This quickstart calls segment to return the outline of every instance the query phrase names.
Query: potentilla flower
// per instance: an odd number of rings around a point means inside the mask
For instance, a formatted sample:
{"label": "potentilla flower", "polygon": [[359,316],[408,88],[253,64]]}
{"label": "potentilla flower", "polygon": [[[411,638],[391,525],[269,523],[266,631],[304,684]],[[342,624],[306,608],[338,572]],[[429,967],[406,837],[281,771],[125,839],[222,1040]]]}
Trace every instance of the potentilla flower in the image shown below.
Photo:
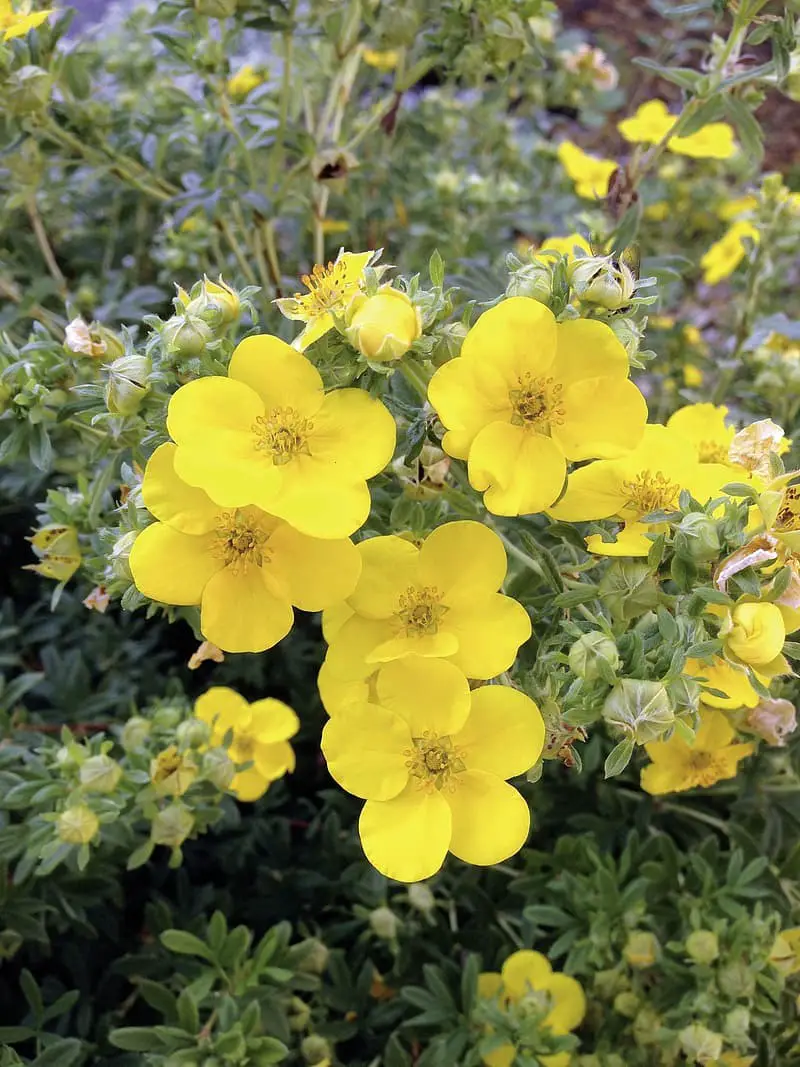
{"label": "potentilla flower", "polygon": [[[562,1036],[577,1028],[586,1014],[586,1000],[582,987],[576,979],[553,971],[548,959],[540,953],[530,950],[521,950],[506,958],[500,973],[486,972],[480,974],[478,980],[478,994],[480,998],[499,1001],[500,1006],[530,1007],[542,1014],[541,1026],[557,1036]],[[512,1044],[501,1045],[482,1055],[483,1062],[489,1067],[510,1067],[515,1060],[516,1050]],[[568,1052],[536,1057],[546,1067],[567,1067],[571,1058]]]}
{"label": "potentilla flower", "polygon": [[393,418],[382,403],[362,389],[351,388],[325,393],[320,375],[308,359],[274,336],[258,335],[243,340],[233,352],[227,376],[201,377],[179,388],[169,403],[167,426],[176,444],[175,469],[182,481],[205,491],[220,508],[235,509],[253,505],[281,518],[309,536],[336,539],[349,536],[368,518],[371,497],[365,481],[383,469],[391,459],[397,435]]}
{"label": "potentilla flower", "polygon": [[354,297],[348,310],[346,336],[353,346],[366,358],[373,361],[384,362],[401,358],[422,334],[420,313],[406,293],[387,285],[380,288],[374,295],[358,294]]}
{"label": "potentilla flower", "polygon": [[703,271],[703,281],[709,285],[715,285],[734,273],[744,258],[746,250],[745,243],[746,238],[758,244],[760,236],[755,226],[747,220],[741,220],[733,223],[724,236],[714,243],[701,258],[700,265]]}
{"label": "potentilla flower", "polygon": [[255,507],[225,508],[215,505],[205,493],[183,483],[175,473],[176,447],[170,442],[159,447],[147,463],[142,490],[145,504],[158,521],[142,530],[133,544],[129,562],[135,585],[149,599],[172,605],[201,606],[201,630],[205,639],[226,652],[257,652],[273,646],[290,631],[293,621],[293,607],[316,612],[341,600],[353,591],[361,569],[360,555],[349,539],[319,539],[303,534],[284,521]]}
{"label": "potentilla flower", "polygon": [[331,775],[343,788],[366,801],[359,820],[359,832],[366,857],[385,876],[409,883],[430,877],[440,869],[448,851],[468,863],[488,865],[500,862],[520,850],[529,832],[530,815],[526,802],[506,780],[527,771],[537,761],[544,743],[544,725],[536,704],[521,692],[505,686],[486,685],[465,698],[463,677],[456,671],[448,684],[442,676],[433,691],[421,686],[413,664],[399,663],[383,681],[383,694],[390,693],[386,704],[354,703],[330,719],[323,732],[322,747]]}
{"label": "potentilla flower", "polygon": [[24,35],[44,23],[53,12],[53,8],[40,11],[30,11],[30,4],[24,5],[16,11],[12,5],[12,0],[0,0],[0,33],[5,41]]}
{"label": "potentilla flower", "polygon": [[640,445],[621,459],[596,461],[570,474],[565,495],[549,512],[558,519],[573,522],[615,518],[625,523],[613,542],[605,542],[599,534],[590,535],[586,540],[588,549],[593,553],[620,556],[646,556],[652,545],[647,532],[659,532],[661,525],[642,522],[643,518],[653,512],[677,509],[681,490],[687,488],[699,502],[704,503],[718,494],[722,485],[731,480],[731,469],[715,463],[699,464],[695,448],[687,439],[662,426],[647,425]]}
{"label": "potentilla flower", "polygon": [[430,381],[428,398],[447,429],[442,446],[452,457],[467,459],[471,486],[484,493],[484,504],[493,514],[510,515],[537,513],[551,505],[562,491],[569,461],[625,455],[641,441],[647,415],[645,400],[630,379],[627,352],[606,323],[581,319],[557,323],[549,308],[529,297],[511,297],[483,314],[466,337],[460,356],[441,367]]}
{"label": "potentilla flower", "polygon": [[655,741],[644,746],[652,762],[642,770],[641,785],[646,792],[657,795],[710,786],[721,780],[735,777],[739,761],[754,752],[752,743],[734,743],[735,732],[722,711],[708,707],[701,708],[699,728],[691,744],[676,731],[668,741]]}
{"label": "potentilla flower", "polygon": [[726,425],[725,420],[729,409],[723,405],[719,406],[709,403],[699,403],[682,407],[673,413],[667,421],[667,428],[683,437],[694,445],[699,463],[714,463],[727,464],[729,460],[729,451],[735,432],[734,427]]}
{"label": "potentilla flower", "polygon": [[618,130],[628,142],[636,143],[655,144],[660,143],[674,125],[676,118],[670,114],[666,105],[662,100],[654,99],[645,102],[640,105],[634,115],[621,121],[617,125]]}
{"label": "potentilla flower", "polygon": [[240,68],[228,79],[226,87],[228,92],[231,96],[243,99],[254,89],[263,83],[265,79],[263,74],[259,72],[251,65],[247,64]]}
{"label": "potentilla flower", "polygon": [[591,256],[593,250],[588,240],[582,234],[574,233],[566,236],[551,236],[542,241],[537,252],[537,257],[544,256],[551,251],[564,255],[569,263],[574,260],[576,247]]}
{"label": "potentilla flower", "polygon": [[494,532],[479,522],[461,521],[444,524],[432,532],[420,547],[398,536],[378,536],[358,544],[363,566],[357,586],[347,600],[348,613],[337,607],[337,627],[326,626],[325,632],[330,644],[327,661],[331,674],[344,682],[367,677],[383,663],[410,656],[450,659],[470,678],[490,679],[511,667],[520,645],[531,636],[531,622],[526,610],[516,601],[497,592],[505,578],[507,562],[502,542]]}
{"label": "potentilla flower", "polygon": [[353,297],[362,290],[364,272],[375,253],[371,251],[359,253],[346,252],[341,250],[335,261],[325,266],[316,264],[310,275],[303,275],[302,281],[308,292],[304,294],[298,293],[290,298],[282,298],[275,301],[282,314],[287,318],[304,322],[306,326],[293,343],[294,347],[302,351],[318,340],[334,327],[334,314],[343,317]]}
{"label": "potentilla flower", "polygon": [[557,151],[558,158],[567,174],[575,184],[575,191],[578,196],[594,200],[603,198],[608,195],[609,182],[618,165],[615,161],[599,158],[586,153],[578,146],[568,141],[561,141]]}
{"label": "potentilla flower", "polygon": [[246,765],[234,775],[229,789],[242,801],[254,801],[266,792],[270,784],[295,769],[295,756],[289,741],[299,730],[299,719],[291,708],[279,700],[268,698],[249,703],[233,689],[217,686],[209,689],[199,697],[194,706],[194,715],[211,727],[210,745],[216,746],[227,745],[228,756],[238,765]]}
{"label": "potentilla flower", "polygon": [[400,52],[397,50],[376,50],[369,48],[364,48],[362,52],[362,59],[368,65],[382,72],[387,72],[396,68],[400,58]]}
{"label": "potentilla flower", "polygon": [[150,780],[155,791],[161,795],[182,796],[193,784],[199,772],[192,753],[187,751],[180,751],[176,745],[171,745],[158,753],[150,762]]}
{"label": "potentilla flower", "polygon": [[685,136],[674,136],[670,138],[667,148],[672,152],[698,159],[710,159],[727,160],[737,152],[737,146],[732,128],[728,123],[716,122],[710,123],[693,133]]}
{"label": "potentilla flower", "polygon": [[[733,710],[743,707],[748,708],[756,707],[761,699],[753,686],[745,669],[731,663],[722,657],[718,656],[706,661],[689,658],[685,663],[683,672],[685,676],[697,679],[703,689],[702,698],[705,704],[711,707]],[[756,672],[756,675],[762,683],[768,684],[769,679]]]}
{"label": "potentilla flower", "polygon": [[787,666],[781,654],[786,635],[783,616],[777,604],[766,602],[739,602],[726,614],[720,632],[726,652],[741,663],[758,668],[760,672],[768,676],[786,671]]}

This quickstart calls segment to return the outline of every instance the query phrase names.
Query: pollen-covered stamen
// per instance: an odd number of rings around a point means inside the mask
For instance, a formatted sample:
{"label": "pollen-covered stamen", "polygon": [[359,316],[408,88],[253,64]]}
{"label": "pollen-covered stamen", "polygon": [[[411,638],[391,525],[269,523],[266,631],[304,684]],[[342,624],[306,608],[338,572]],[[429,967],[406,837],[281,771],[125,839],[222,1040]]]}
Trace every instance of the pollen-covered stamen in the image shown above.
{"label": "pollen-covered stamen", "polygon": [[698,785],[705,787],[713,785],[726,775],[726,769],[724,761],[717,758],[714,754],[705,752],[696,752],[689,755],[688,763],[693,781]]}
{"label": "pollen-covered stamen", "polygon": [[252,427],[256,437],[255,449],[263,451],[270,457],[274,465],[283,465],[290,462],[297,454],[310,454],[308,438],[313,429],[313,422],[291,407],[276,407],[264,416],[259,416]]}
{"label": "pollen-covered stamen", "polygon": [[310,275],[303,275],[301,279],[309,292],[306,294],[295,293],[295,299],[301,305],[304,316],[309,319],[318,317],[343,305],[346,299],[351,296],[355,286],[348,281],[346,260],[335,262],[329,262],[327,267],[319,264],[314,266]]}
{"label": "pollen-covered stamen", "polygon": [[530,426],[540,433],[549,433],[551,425],[561,425],[564,420],[564,408],[562,400],[563,386],[551,377],[534,377],[528,373],[520,376],[518,380],[519,387],[509,391],[509,398],[512,408],[512,424],[522,426]]}
{"label": "pollen-covered stamen", "polygon": [[213,551],[215,556],[222,559],[227,567],[240,571],[251,565],[259,566],[268,559],[269,551],[267,544],[269,534],[256,523],[238,511],[224,512],[217,522],[217,529]]}
{"label": "pollen-covered stamen", "polygon": [[628,499],[627,506],[641,516],[672,506],[680,488],[678,484],[672,482],[660,471],[642,471],[634,479],[623,482],[622,488]]}
{"label": "pollen-covered stamen", "polygon": [[448,609],[441,602],[441,594],[436,587],[417,587],[411,586],[399,597],[397,610],[395,614],[407,636],[414,637],[436,634],[441,620]]}
{"label": "pollen-covered stamen", "polygon": [[712,440],[704,440],[699,442],[698,447],[698,458],[701,463],[728,463],[728,448]]}
{"label": "pollen-covered stamen", "polygon": [[414,748],[404,751],[407,767],[411,776],[418,779],[421,788],[441,790],[446,788],[451,790],[456,786],[453,777],[466,769],[463,752],[455,746],[449,736],[426,731],[422,736],[412,738]]}

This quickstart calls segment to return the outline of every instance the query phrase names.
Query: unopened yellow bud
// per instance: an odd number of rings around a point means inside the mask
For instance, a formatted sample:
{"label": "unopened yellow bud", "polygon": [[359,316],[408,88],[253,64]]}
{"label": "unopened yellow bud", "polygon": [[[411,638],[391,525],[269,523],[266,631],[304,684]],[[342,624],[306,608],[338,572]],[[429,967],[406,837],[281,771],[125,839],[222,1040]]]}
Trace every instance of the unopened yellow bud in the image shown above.
{"label": "unopened yellow bud", "polygon": [[99,829],[99,821],[97,816],[87,805],[79,804],[68,808],[60,814],[56,824],[58,836],[65,843],[77,845],[88,844],[93,840]]}
{"label": "unopened yellow bud", "polygon": [[213,328],[231,325],[237,321],[241,312],[241,303],[238,293],[220,277],[216,283],[204,276],[200,294],[190,301],[186,307],[185,320],[191,323],[195,317]]}
{"label": "unopened yellow bud", "polygon": [[364,295],[357,296],[351,304],[346,332],[348,340],[367,359],[378,362],[385,362],[401,358],[421,335],[421,320],[418,310],[406,294],[387,285],[371,297]]}
{"label": "unopened yellow bud", "polygon": [[207,323],[196,314],[188,315],[174,315],[163,327],[162,338],[168,354],[183,359],[189,359],[201,356],[210,342],[214,339],[212,331]]}
{"label": "unopened yellow bud", "polygon": [[81,785],[85,791],[99,793],[112,793],[116,788],[122,775],[122,768],[115,760],[103,753],[89,758],[82,763],[79,774]]}
{"label": "unopened yellow bud", "polygon": [[567,268],[567,275],[569,282],[577,297],[586,302],[597,304],[609,310],[616,310],[629,303],[635,292],[636,282],[634,275],[625,263],[610,256],[588,256],[575,259]]}
{"label": "unopened yellow bud", "polygon": [[737,603],[731,614],[731,628],[723,637],[726,649],[744,663],[755,666],[763,666],[770,663],[780,655],[785,639],[785,627],[780,609],[774,603]]}

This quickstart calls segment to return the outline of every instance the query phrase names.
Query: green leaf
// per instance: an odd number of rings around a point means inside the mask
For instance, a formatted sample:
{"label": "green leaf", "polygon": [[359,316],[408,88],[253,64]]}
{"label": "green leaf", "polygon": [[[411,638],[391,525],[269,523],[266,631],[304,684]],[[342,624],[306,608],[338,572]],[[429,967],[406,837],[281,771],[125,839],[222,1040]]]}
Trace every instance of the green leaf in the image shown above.
{"label": "green leaf", "polygon": [[435,249],[429,260],[429,276],[434,287],[441,288],[444,282],[444,263],[438,249]]}
{"label": "green leaf", "polygon": [[724,95],[724,110],[739,135],[745,153],[754,164],[760,163],[764,153],[763,134],[760,124],[747,106],[740,98],[729,95]]}
{"label": "green leaf", "polygon": [[82,1042],[75,1038],[66,1038],[53,1044],[30,1062],[30,1067],[69,1067],[82,1056],[83,1048]]}
{"label": "green leaf", "polygon": [[470,954],[463,969],[461,979],[461,1008],[465,1015],[469,1015],[476,1001],[478,986],[478,976],[480,972],[480,966],[479,957],[474,954]]}
{"label": "green leaf", "polygon": [[672,68],[664,66],[646,57],[636,57],[633,61],[637,66],[641,67],[678,86],[689,91],[694,91],[702,79],[703,75],[689,68]]}
{"label": "green leaf", "polygon": [[132,980],[139,990],[142,997],[147,1003],[161,1014],[167,1022],[172,1023],[177,1021],[177,1001],[173,993],[164,985],[146,978],[134,977]]}
{"label": "green leaf", "polygon": [[184,1030],[192,1034],[197,1033],[200,1028],[199,1014],[197,1005],[192,995],[188,989],[182,990],[177,999],[177,1015],[178,1025]]}
{"label": "green leaf", "polygon": [[163,932],[160,936],[160,940],[168,950],[178,954],[196,956],[211,962],[216,962],[216,958],[212,950],[196,936],[185,931],[171,929]]}
{"label": "green leaf", "polygon": [[30,1028],[22,1026],[8,1026],[6,1027],[0,1027],[0,1042],[10,1044],[27,1040],[36,1035],[36,1031]]}
{"label": "green leaf", "polygon": [[221,911],[217,910],[213,914],[209,922],[207,932],[207,937],[208,943],[215,953],[219,952],[223,945],[227,936],[228,929],[226,920],[224,915]]}
{"label": "green leaf", "polygon": [[31,428],[29,442],[29,454],[31,462],[38,470],[45,472],[52,467],[53,452],[49,436],[43,423],[36,423]]}
{"label": "green leaf", "polygon": [[627,766],[632,756],[635,746],[633,739],[627,738],[617,744],[606,759],[604,766],[604,775],[606,779],[619,775]]}
{"label": "green leaf", "polygon": [[218,962],[223,968],[233,969],[239,964],[250,946],[252,935],[248,928],[244,926],[239,926],[230,932],[223,947],[218,956]]}
{"label": "green leaf", "polygon": [[126,1051],[140,1052],[159,1051],[163,1052],[165,1046],[161,1039],[150,1028],[138,1027],[126,1027],[113,1030],[109,1035],[109,1041],[116,1047]]}
{"label": "green leaf", "polygon": [[32,974],[29,970],[23,969],[20,975],[20,986],[27,1002],[35,1018],[38,1025],[41,1025],[44,1011],[44,1006],[42,996],[37,983]]}

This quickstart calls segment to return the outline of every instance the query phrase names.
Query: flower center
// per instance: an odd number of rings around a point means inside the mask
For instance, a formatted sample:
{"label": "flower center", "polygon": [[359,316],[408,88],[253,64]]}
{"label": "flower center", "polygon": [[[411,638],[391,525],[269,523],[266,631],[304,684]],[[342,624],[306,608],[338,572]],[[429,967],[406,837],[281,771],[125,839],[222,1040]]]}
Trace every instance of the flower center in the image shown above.
{"label": "flower center", "polygon": [[712,440],[704,440],[699,442],[698,447],[698,458],[701,463],[728,463],[728,448]]}
{"label": "flower center", "polygon": [[255,448],[268,454],[274,465],[285,465],[300,453],[310,455],[308,437],[313,429],[313,422],[291,407],[275,407],[267,415],[258,417],[252,428],[256,438]]}
{"label": "flower center", "polygon": [[465,771],[463,752],[454,746],[451,738],[447,735],[440,736],[427,730],[422,736],[412,738],[414,748],[405,750],[403,754],[407,757],[406,765],[411,775],[419,780],[421,788],[441,790],[447,788],[452,791],[455,787],[453,776]]}
{"label": "flower center", "polygon": [[717,759],[714,754],[706,752],[695,752],[690,755],[688,760],[690,775],[695,785],[706,787],[713,785],[724,776],[724,765],[722,761]]}
{"label": "flower center", "polygon": [[448,609],[441,602],[441,594],[435,586],[417,587],[411,586],[399,597],[397,610],[395,615],[408,637],[419,637],[437,633],[440,621]]}
{"label": "flower center", "polygon": [[634,479],[622,482],[622,488],[628,499],[628,506],[636,510],[639,515],[644,515],[671,506],[679,489],[679,484],[670,482],[662,472],[642,471]]}
{"label": "flower center", "polygon": [[535,378],[527,373],[518,378],[518,388],[510,390],[508,395],[512,408],[511,424],[535,428],[538,433],[549,434],[551,424],[560,425],[564,420],[564,410],[562,399],[563,386],[551,377],[540,376]]}
{"label": "flower center", "polygon": [[250,761],[253,757],[256,741],[252,736],[246,733],[240,733],[235,736],[232,747],[235,751],[236,762],[242,763]]}
{"label": "flower center", "polygon": [[790,486],[785,490],[782,502],[776,517],[775,527],[783,531],[795,531],[800,529],[800,486]]}
{"label": "flower center", "polygon": [[155,769],[152,775],[152,781],[156,783],[162,782],[180,769],[182,765],[182,760],[177,748],[171,746],[157,755]]}
{"label": "flower center", "polygon": [[239,511],[223,512],[217,521],[217,528],[212,551],[216,558],[221,558],[226,566],[238,572],[245,570],[251,565],[260,566],[268,559],[270,552],[266,544],[269,534],[255,522],[249,519]]}
{"label": "flower center", "polygon": [[342,306],[358,287],[347,281],[347,266],[345,260],[334,263],[330,261],[326,267],[316,263],[310,275],[303,275],[301,280],[309,291],[307,294],[295,294],[295,298],[301,306],[307,319],[313,319]]}

